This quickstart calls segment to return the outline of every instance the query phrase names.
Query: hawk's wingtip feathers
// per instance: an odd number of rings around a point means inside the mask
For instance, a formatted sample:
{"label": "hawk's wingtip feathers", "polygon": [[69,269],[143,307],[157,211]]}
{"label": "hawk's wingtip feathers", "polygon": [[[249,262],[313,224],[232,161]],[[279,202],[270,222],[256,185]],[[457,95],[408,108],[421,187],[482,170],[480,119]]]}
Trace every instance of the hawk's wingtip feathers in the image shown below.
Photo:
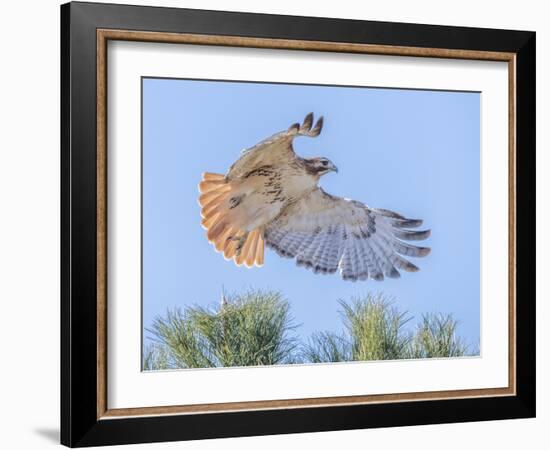
{"label": "hawk's wingtip feathers", "polygon": [[313,136],[318,136],[321,132],[323,127],[324,121],[324,120],[323,116],[320,116],[311,132]]}
{"label": "hawk's wingtip feathers", "polygon": [[305,117],[301,127],[299,128],[304,131],[309,131],[311,128],[313,124],[313,116],[314,118],[313,112],[309,112]]}

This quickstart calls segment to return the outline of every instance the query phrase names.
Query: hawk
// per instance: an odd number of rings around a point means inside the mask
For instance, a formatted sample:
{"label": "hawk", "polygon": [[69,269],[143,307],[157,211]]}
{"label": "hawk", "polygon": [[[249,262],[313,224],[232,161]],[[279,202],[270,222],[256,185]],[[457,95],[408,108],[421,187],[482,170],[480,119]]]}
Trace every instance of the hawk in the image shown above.
{"label": "hawk", "polygon": [[225,175],[205,172],[199,185],[202,222],[209,242],[228,260],[233,260],[237,265],[262,266],[264,262],[264,245],[268,246],[281,256],[295,259],[297,264],[322,274],[339,273],[344,280],[382,280],[386,277],[399,278],[399,269],[409,272],[419,271],[418,267],[403,257],[424,257],[430,252],[430,248],[415,246],[404,241],[425,240],[430,234],[430,230],[414,231],[409,229],[421,226],[422,220],[410,219],[389,210],[372,208],[360,202],[327,194],[319,185],[320,176],[339,170],[331,161],[324,157],[302,158],[293,149],[293,139],[300,136],[318,137],[324,124],[321,116],[313,127],[313,114],[309,113],[301,124],[297,123],[245,150]]}

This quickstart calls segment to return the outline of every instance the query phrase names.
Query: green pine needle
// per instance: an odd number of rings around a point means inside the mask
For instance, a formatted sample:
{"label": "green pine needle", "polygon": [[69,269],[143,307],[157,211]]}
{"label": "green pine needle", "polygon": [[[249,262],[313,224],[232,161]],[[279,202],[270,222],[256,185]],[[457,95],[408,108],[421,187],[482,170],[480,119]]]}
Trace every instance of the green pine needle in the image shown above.
{"label": "green pine needle", "polygon": [[197,307],[188,307],[183,310],[177,309],[168,311],[166,317],[156,317],[150,332],[156,341],[168,348],[177,368],[248,366],[282,364],[295,362],[293,354],[297,345],[296,339],[291,335],[295,327],[289,311],[289,305],[279,292],[251,290],[243,294],[225,297],[221,305],[209,308]]}
{"label": "green pine needle", "polygon": [[435,314],[426,314],[412,332],[406,325],[413,319],[407,313],[395,307],[392,298],[380,293],[353,298],[348,302],[340,300],[343,331],[339,334],[328,332],[316,332],[311,335],[307,342],[299,343],[294,334],[295,326],[291,317],[289,304],[278,291],[250,290],[239,295],[223,296],[221,304],[207,308],[195,306],[178,309],[168,310],[164,317],[157,317],[149,331],[153,342],[144,351],[143,370],[273,365],[278,364],[313,363],[455,357],[474,354],[456,334],[457,322],[451,315]]}

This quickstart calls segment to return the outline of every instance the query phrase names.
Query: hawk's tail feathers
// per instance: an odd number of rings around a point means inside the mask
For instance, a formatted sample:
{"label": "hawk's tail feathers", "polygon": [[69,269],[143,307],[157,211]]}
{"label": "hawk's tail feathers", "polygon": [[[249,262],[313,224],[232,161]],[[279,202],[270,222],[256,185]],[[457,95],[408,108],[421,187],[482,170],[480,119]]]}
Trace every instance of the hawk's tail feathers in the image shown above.
{"label": "hawk's tail feathers", "polygon": [[264,247],[262,234],[259,229],[255,229],[246,235],[246,240],[243,245],[240,254],[234,256],[234,260],[236,264],[240,266],[244,263],[246,267],[252,267],[255,265],[259,267],[263,265]]}
{"label": "hawk's tail feathers", "polygon": [[226,259],[233,259],[238,266],[244,264],[248,267],[263,265],[264,255],[264,243],[261,231],[256,229],[247,234],[242,230],[235,226],[231,216],[231,206],[230,197],[232,190],[231,186],[226,180],[224,175],[212,173],[204,173],[199,184],[199,203],[201,207],[202,225],[207,231],[207,237],[209,242],[214,245],[216,251],[222,252]]}

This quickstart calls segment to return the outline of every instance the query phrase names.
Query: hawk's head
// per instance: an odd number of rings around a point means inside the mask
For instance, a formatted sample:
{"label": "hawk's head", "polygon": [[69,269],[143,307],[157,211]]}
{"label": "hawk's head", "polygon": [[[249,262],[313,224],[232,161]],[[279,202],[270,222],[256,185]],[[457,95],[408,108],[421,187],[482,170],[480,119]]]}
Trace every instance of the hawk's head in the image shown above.
{"label": "hawk's head", "polygon": [[329,159],[322,157],[316,157],[304,159],[304,161],[307,172],[313,175],[321,176],[331,171],[338,172],[337,168]]}

